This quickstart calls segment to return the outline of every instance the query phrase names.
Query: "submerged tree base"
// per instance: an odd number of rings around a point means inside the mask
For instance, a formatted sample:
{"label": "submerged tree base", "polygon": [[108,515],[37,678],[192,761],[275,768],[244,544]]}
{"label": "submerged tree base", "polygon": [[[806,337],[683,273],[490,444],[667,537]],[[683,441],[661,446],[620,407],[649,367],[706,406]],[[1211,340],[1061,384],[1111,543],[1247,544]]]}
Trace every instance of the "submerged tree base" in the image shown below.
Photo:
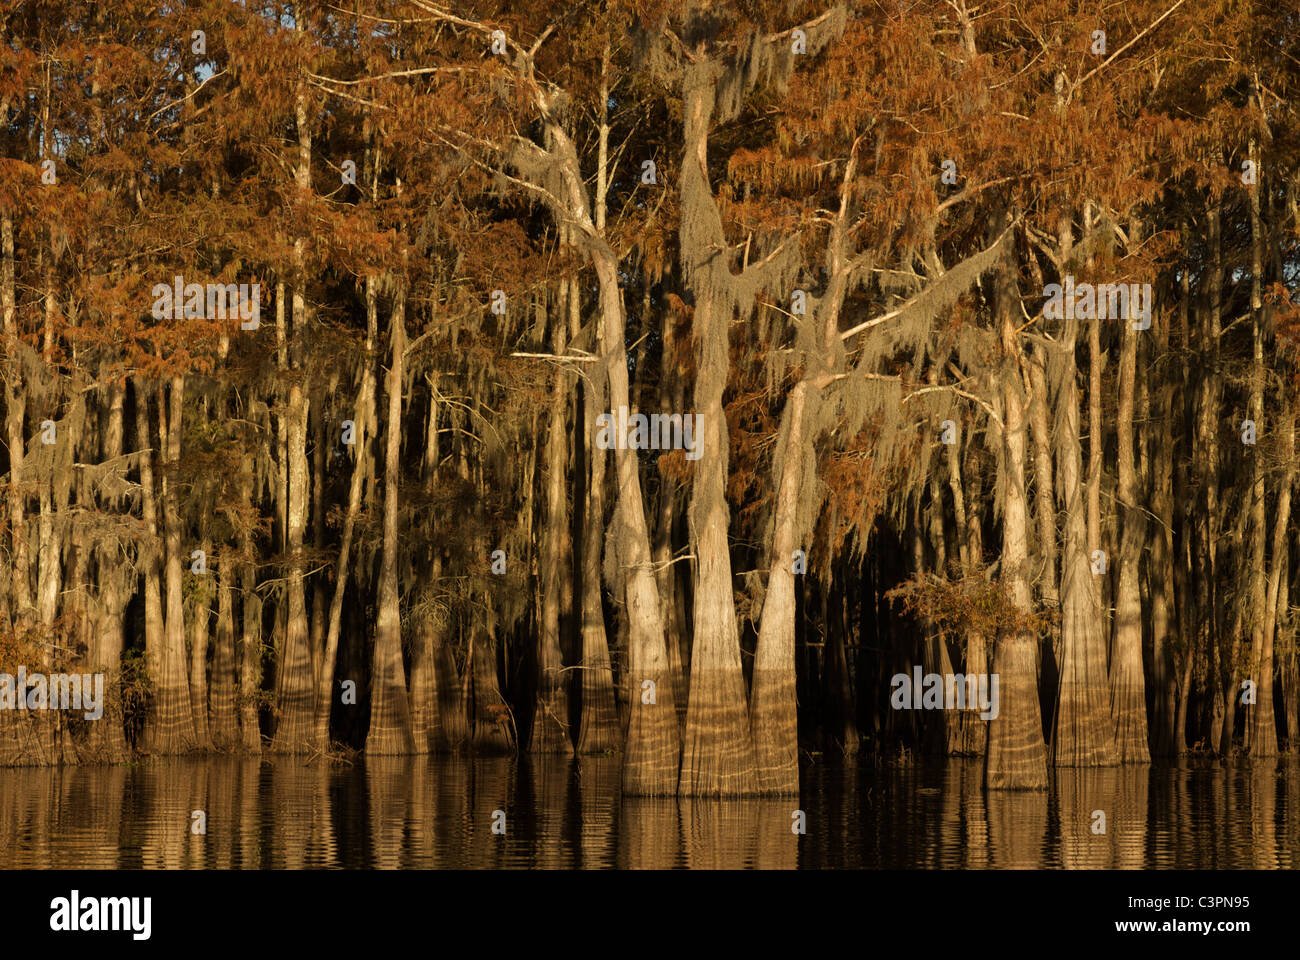
{"label": "submerged tree base", "polygon": [[[795,681],[792,672],[755,669],[753,676],[750,733],[754,747],[755,769],[759,792],[765,795],[797,796],[799,792],[798,745]],[[854,741],[852,747],[855,752],[858,744]]]}
{"label": "submerged tree base", "polygon": [[622,782],[624,794],[633,796],[666,797],[677,793],[680,741],[670,679],[666,674],[657,673],[646,677],[633,693],[626,743],[624,749]]}
{"label": "submerged tree base", "polygon": [[682,796],[754,796],[761,794],[748,718],[745,709],[743,676],[730,670],[707,670],[693,669],[678,794]]}

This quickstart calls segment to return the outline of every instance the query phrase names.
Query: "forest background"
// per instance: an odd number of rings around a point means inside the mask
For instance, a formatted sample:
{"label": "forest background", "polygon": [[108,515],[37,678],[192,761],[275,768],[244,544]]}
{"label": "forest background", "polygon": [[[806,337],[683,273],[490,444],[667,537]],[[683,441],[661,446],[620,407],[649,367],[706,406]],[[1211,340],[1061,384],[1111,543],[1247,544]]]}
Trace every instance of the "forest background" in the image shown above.
{"label": "forest background", "polygon": [[[1300,249],[1300,9],[1252,0],[781,3],[532,2],[6,2],[0,6],[0,298],[4,342],[0,520],[0,670],[104,672],[111,700],[100,722],[57,711],[0,711],[0,765],[88,762],[197,751],[330,752],[621,752],[626,793],[797,793],[801,751],[925,751],[983,756],[988,788],[1045,788],[1048,765],[1105,766],[1200,750],[1268,757],[1300,742],[1294,552]],[[999,674],[999,713],[892,710],[889,678],[919,665],[927,672]],[[596,444],[596,417],[620,410],[695,416],[701,457]],[[1050,284],[1151,284],[1150,327],[1090,310],[1043,311]],[[260,285],[257,328],[200,303],[156,319],[154,287],[184,283]]]}

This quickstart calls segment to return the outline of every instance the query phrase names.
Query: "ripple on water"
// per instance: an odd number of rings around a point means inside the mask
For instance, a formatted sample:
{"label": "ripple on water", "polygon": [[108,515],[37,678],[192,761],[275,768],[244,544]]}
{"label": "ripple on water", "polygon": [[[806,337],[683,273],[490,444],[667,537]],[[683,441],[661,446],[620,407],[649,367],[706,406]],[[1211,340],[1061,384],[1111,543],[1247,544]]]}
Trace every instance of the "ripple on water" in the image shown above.
{"label": "ripple on water", "polygon": [[[1222,762],[1202,759],[1118,768],[1052,770],[1047,792],[985,792],[980,760],[923,760],[879,766],[850,762],[819,762],[803,768],[801,798],[729,800],[623,798],[617,758],[382,758],[334,768],[288,760],[208,759],[113,767],[23,768],[0,774],[0,868],[275,868],[709,868],[812,868],[1291,869],[1300,854],[1300,765],[1295,760]],[[192,814],[206,813],[206,833],[194,833]],[[797,833],[798,811],[802,811],[807,833]]]}

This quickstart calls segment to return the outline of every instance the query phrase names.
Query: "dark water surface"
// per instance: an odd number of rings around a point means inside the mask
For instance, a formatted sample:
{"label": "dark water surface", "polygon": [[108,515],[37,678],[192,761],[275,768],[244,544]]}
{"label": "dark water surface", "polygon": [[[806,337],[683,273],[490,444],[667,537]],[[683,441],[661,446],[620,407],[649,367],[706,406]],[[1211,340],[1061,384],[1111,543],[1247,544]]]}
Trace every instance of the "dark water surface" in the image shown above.
{"label": "dark water surface", "polygon": [[[223,758],[130,766],[0,769],[0,868],[744,868],[1294,868],[1300,861],[1300,766],[1294,759],[1252,763],[1193,760],[1181,764],[1054,772],[1048,793],[986,793],[981,788],[981,761],[941,760],[885,765],[819,762],[804,768],[802,799],[739,801],[620,798],[618,759],[371,759],[344,766]],[[191,832],[195,810],[206,812],[206,835]],[[806,835],[793,834],[794,810],[806,814]],[[495,810],[505,811],[505,835],[492,833]],[[1105,834],[1092,832],[1097,809],[1106,816]]]}

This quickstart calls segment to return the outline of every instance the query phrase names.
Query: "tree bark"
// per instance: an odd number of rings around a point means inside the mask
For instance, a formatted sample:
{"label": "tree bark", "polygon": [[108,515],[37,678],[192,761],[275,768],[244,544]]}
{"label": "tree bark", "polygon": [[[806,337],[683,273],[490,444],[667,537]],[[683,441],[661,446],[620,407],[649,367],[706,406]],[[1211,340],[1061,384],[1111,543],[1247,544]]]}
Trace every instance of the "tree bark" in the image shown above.
{"label": "tree bark", "polygon": [[594,425],[604,402],[603,377],[595,375],[583,380],[585,441],[588,453],[589,477],[586,493],[581,587],[582,603],[582,629],[581,716],[577,752],[581,754],[600,754],[618,749],[621,736],[601,593],[601,560],[605,526],[604,509],[607,452],[594,442]]}
{"label": "tree bark", "polygon": [[[1026,625],[1000,634],[995,645],[993,666],[999,677],[999,713],[989,721],[985,779],[987,789],[1047,789],[1046,756],[1036,680],[1037,639]],[[1025,474],[1025,402],[1017,376],[1004,370],[1000,386],[1004,420],[1001,433],[1004,459],[1001,574],[1013,608],[1026,622],[1032,615],[1032,594],[1028,579],[1028,531]],[[1016,294],[1009,252],[1004,252],[995,277],[995,302],[1003,360],[1009,366],[1019,357],[1020,349],[1012,312]]]}
{"label": "tree bark", "polygon": [[[722,229],[708,176],[707,145],[716,84],[715,64],[706,58],[687,66],[683,94],[684,152],[681,167],[682,222],[680,244],[694,298],[693,327],[698,348],[694,403],[700,458],[696,463],[689,512],[691,541],[696,563],[690,690],[678,792],[683,795],[751,795],[760,789],[746,707],[746,695],[734,606],[729,539],[729,509],[725,498],[728,458],[728,432],[722,400],[729,371],[729,330],[733,309],[728,293],[733,282],[728,266],[710,242],[722,237]],[[701,220],[708,224],[706,239],[693,224]],[[788,762],[778,764],[788,782]]]}
{"label": "tree bark", "polygon": [[[567,676],[564,672],[560,644],[560,623],[562,600],[562,568],[571,562],[564,548],[569,522],[567,506],[565,466],[568,458],[567,443],[568,431],[567,414],[570,375],[559,367],[552,388],[551,414],[545,453],[544,480],[546,495],[546,530],[543,535],[541,571],[541,628],[537,639],[538,687],[533,717],[530,750],[535,753],[556,753],[570,755],[574,752],[569,737]],[[555,317],[552,345],[555,355],[563,356],[567,348],[567,307],[568,283],[563,283],[564,293]]]}
{"label": "tree bark", "polygon": [[[163,484],[165,542],[159,535],[149,418],[151,389],[143,378],[136,377],[136,421],[141,453],[140,461],[142,515],[150,543],[145,549],[146,667],[153,686],[153,695],[143,734],[144,752],[165,755],[184,751],[193,744],[193,729],[185,670],[179,525],[167,500],[175,495],[174,486],[169,490],[165,477]],[[164,459],[165,469],[172,459],[173,436],[167,429],[167,417],[163,411],[164,394],[159,384],[158,395],[160,437],[166,448]],[[161,593],[159,546],[165,546],[168,613],[165,621]],[[174,420],[179,420],[181,395],[177,392],[173,399]],[[180,426],[177,422],[174,436],[175,456],[179,456]]]}
{"label": "tree bark", "polygon": [[[1065,543],[1061,555],[1061,590],[1062,638],[1057,700],[1052,743],[1053,760],[1056,766],[1093,766],[1115,764],[1114,729],[1109,717],[1106,659],[1101,592],[1091,566],[1089,520],[1085,513],[1079,434],[1079,403],[1075,354],[1079,319],[1067,316],[1052,371],[1056,411],[1057,476],[1064,520]],[[1062,226],[1062,263],[1068,263],[1068,221]]]}
{"label": "tree bark", "polygon": [[1274,700],[1275,646],[1282,582],[1288,563],[1288,528],[1290,519],[1292,491],[1296,474],[1295,445],[1295,409],[1288,405],[1278,420],[1285,474],[1280,482],[1272,535],[1272,570],[1267,589],[1265,614],[1254,672],[1257,686],[1256,703],[1247,715],[1252,726],[1250,732],[1250,755],[1254,757],[1271,757],[1277,754],[1276,722]]}
{"label": "tree bark", "polygon": [[378,587],[376,627],[371,679],[371,718],[365,749],[368,754],[409,754],[414,748],[412,725],[403,661],[397,568],[401,429],[401,407],[406,339],[405,326],[405,280],[399,279],[390,320],[391,365],[387,377],[388,405],[385,435],[384,520],[382,556]]}
{"label": "tree bark", "polygon": [[1142,648],[1142,611],[1139,577],[1139,566],[1145,529],[1135,468],[1133,423],[1136,380],[1137,336],[1130,319],[1123,319],[1116,432],[1118,445],[1118,497],[1122,520],[1113,650],[1109,674],[1112,719],[1115,725],[1115,747],[1119,763],[1147,763],[1150,759],[1148,743],[1145,688]]}

